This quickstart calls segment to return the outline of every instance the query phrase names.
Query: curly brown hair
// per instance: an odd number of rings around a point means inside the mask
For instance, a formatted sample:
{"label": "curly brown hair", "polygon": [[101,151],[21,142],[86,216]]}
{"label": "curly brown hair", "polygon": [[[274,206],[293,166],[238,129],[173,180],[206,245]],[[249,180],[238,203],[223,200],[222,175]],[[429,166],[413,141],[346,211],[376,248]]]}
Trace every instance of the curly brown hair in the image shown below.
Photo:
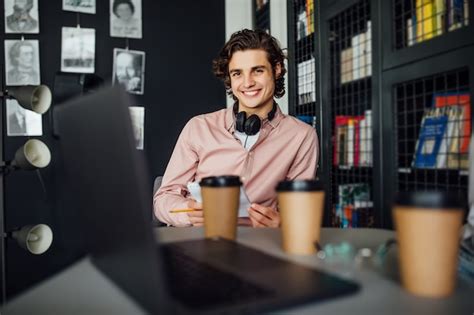
{"label": "curly brown hair", "polygon": [[267,52],[267,56],[272,68],[273,75],[275,78],[275,68],[277,64],[281,64],[281,72],[279,77],[275,79],[275,88],[274,97],[278,98],[282,97],[285,93],[284,76],[286,72],[284,61],[286,57],[277,39],[262,30],[255,30],[243,29],[232,34],[228,42],[224,45],[217,58],[213,60],[213,71],[216,77],[217,77],[223,81],[228,94],[233,96],[234,100],[237,100],[232,92],[229,71],[229,62],[233,55],[237,51],[243,51],[251,49],[261,49]]}

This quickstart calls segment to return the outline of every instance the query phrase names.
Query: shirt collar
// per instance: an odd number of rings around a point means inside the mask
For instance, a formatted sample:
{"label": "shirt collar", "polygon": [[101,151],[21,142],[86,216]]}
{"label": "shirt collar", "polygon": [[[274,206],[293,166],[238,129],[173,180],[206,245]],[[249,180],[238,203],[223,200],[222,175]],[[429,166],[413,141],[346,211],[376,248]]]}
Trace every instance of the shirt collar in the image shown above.
{"label": "shirt collar", "polygon": [[[232,133],[234,133],[235,129],[235,119],[233,111],[233,107],[231,106],[226,109],[225,118],[225,126],[226,130]],[[266,118],[263,121],[263,126],[267,125],[268,124],[273,129],[277,127],[280,122],[285,116],[282,112],[278,104],[277,103],[277,107],[274,118],[270,121]]]}

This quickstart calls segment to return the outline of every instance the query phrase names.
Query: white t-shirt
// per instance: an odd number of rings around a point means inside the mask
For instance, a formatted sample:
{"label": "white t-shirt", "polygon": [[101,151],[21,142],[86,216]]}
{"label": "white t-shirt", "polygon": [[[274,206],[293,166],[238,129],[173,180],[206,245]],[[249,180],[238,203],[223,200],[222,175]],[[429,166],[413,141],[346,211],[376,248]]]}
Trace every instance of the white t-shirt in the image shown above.
{"label": "white t-shirt", "polygon": [[245,149],[250,150],[254,144],[255,144],[258,139],[258,138],[260,131],[256,134],[251,136],[247,135],[243,132],[238,132],[240,131],[235,130],[234,134],[236,138],[240,140]]}

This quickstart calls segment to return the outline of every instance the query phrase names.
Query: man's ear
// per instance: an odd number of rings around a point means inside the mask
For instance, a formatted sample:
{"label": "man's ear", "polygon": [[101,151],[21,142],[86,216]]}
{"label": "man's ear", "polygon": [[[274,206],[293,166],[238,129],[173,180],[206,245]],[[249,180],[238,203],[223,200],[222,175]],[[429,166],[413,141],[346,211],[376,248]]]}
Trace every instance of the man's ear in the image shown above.
{"label": "man's ear", "polygon": [[279,79],[281,75],[281,71],[282,67],[281,68],[281,63],[278,62],[275,66],[275,79]]}

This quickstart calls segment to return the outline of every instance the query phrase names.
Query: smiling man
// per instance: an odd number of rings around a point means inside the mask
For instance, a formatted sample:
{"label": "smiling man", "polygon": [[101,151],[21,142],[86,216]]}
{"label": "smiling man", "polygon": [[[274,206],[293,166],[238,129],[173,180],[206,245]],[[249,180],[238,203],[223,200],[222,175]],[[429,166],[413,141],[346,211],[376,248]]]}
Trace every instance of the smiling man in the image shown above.
{"label": "smiling man", "polygon": [[[248,218],[240,219],[238,224],[259,227],[278,227],[280,223],[275,187],[280,180],[314,179],[318,157],[318,139],[314,128],[292,117],[283,114],[274,99],[284,95],[285,56],[276,39],[263,31],[255,31],[244,29],[233,34],[213,63],[214,74],[223,81],[227,91],[235,101],[233,107],[194,117],[186,125],[180,135],[164,175],[161,187],[154,195],[154,213],[159,220],[172,226],[201,226],[204,222],[201,204],[192,198],[187,188],[188,183],[199,182],[203,177],[223,175],[236,175],[240,177],[251,204],[248,210]],[[170,209],[192,208],[196,211],[184,213],[171,213]]]}

